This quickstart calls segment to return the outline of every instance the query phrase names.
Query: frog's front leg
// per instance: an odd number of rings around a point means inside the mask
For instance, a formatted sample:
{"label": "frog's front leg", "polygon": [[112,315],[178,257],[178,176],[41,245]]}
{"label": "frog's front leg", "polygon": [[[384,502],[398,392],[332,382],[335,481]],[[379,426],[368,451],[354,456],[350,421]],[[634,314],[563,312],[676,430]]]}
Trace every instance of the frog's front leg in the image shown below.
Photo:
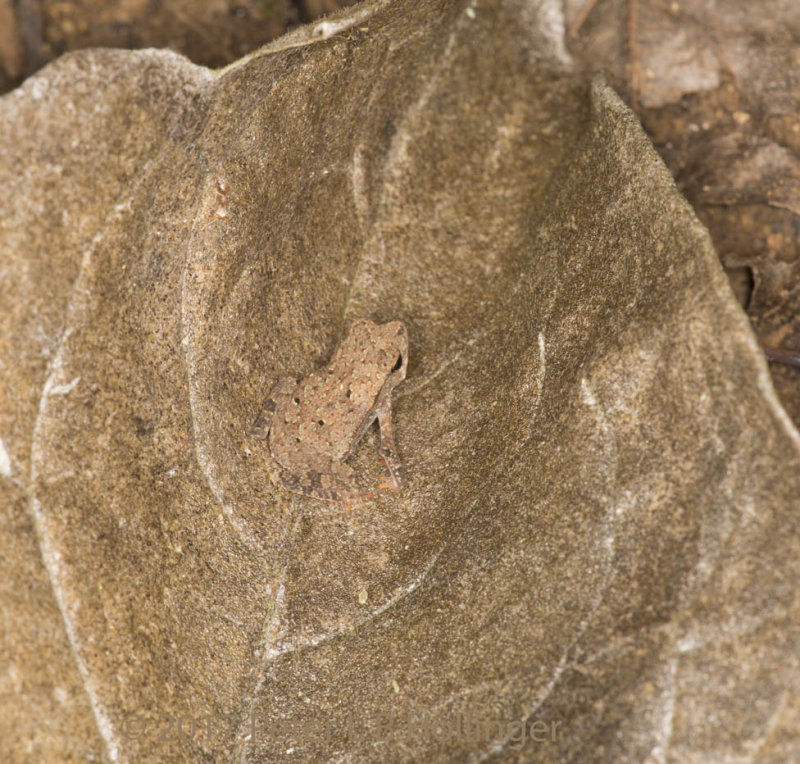
{"label": "frog's front leg", "polygon": [[379,452],[385,463],[390,473],[390,482],[383,479],[379,485],[380,488],[392,488],[399,491],[405,484],[405,470],[397,454],[394,441],[393,426],[391,409],[388,404],[380,410],[377,415],[380,432],[380,445]]}
{"label": "frog's front leg", "polygon": [[274,415],[278,405],[282,400],[289,399],[297,383],[292,377],[283,377],[273,387],[270,392],[269,396],[262,409],[259,416],[249,429],[252,436],[258,439],[267,439]]}

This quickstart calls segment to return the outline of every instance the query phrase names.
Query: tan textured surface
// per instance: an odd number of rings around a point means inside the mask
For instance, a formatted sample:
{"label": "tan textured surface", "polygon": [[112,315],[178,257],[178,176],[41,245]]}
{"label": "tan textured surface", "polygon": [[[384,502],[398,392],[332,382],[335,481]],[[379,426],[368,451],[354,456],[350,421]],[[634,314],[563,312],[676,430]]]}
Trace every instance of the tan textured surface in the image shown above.
{"label": "tan textured surface", "polygon": [[[87,52],[60,59],[0,103],[0,438],[2,442],[2,655],[10,667],[0,675],[0,736],[14,761],[100,756],[133,763],[229,759],[238,745],[247,761],[376,760],[690,761],[737,755],[782,762],[798,747],[798,436],[776,402],[763,361],[705,234],[636,123],[610,90],[566,73],[553,13],[506,1],[494,8],[421,3],[357,6],[346,25],[308,27],[215,77],[168,52]],[[394,406],[397,443],[409,480],[403,492],[360,503],[349,511],[275,490],[269,483],[262,445],[245,434],[271,386],[283,374],[304,374],[326,361],[351,317],[404,321],[410,337],[409,371]],[[364,442],[353,463],[361,471],[374,463],[375,442]],[[182,738],[163,719],[185,715]],[[529,724],[519,752],[517,724]]]}

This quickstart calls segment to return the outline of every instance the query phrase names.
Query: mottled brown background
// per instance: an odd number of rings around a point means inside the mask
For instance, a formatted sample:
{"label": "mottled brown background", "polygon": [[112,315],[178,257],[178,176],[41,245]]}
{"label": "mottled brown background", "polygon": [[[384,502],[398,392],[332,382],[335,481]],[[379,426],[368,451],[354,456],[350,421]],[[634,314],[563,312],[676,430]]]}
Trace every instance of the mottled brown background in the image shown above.
{"label": "mottled brown background", "polygon": [[[293,31],[219,73],[167,51],[84,51],[57,59],[0,100],[0,609],[0,735],[9,761],[718,761],[789,762],[800,748],[798,433],[778,399],[758,341],[795,348],[797,10],[787,1],[752,14],[747,4],[432,2],[363,4]],[[409,475],[406,489],[345,509],[277,491],[269,481],[264,447],[246,433],[273,380],[323,364],[354,317],[404,320],[411,340],[408,373],[395,405],[398,446]],[[796,411],[795,369],[772,366],[786,408]],[[374,433],[353,457],[359,472],[377,469]],[[31,2],[0,5],[24,26]],[[65,39],[56,23],[37,40]]]}

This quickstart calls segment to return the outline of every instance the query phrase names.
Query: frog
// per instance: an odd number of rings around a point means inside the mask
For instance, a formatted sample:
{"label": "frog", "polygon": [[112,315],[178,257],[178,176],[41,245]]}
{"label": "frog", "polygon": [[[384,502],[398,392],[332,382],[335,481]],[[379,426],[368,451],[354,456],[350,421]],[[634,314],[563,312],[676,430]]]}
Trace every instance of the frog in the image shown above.
{"label": "frog", "polygon": [[345,338],[333,353],[328,364],[301,378],[283,377],[275,383],[258,417],[250,428],[251,436],[268,441],[270,455],[278,467],[276,479],[286,490],[325,501],[342,503],[349,507],[354,502],[375,496],[358,484],[354,470],[346,462],[367,430],[377,420],[380,433],[379,453],[388,469],[389,476],[378,481],[378,489],[401,490],[405,483],[405,471],[396,451],[392,413],[392,396],[396,387],[405,379],[408,359],[408,332],[401,320],[378,324],[365,317],[350,324]]}

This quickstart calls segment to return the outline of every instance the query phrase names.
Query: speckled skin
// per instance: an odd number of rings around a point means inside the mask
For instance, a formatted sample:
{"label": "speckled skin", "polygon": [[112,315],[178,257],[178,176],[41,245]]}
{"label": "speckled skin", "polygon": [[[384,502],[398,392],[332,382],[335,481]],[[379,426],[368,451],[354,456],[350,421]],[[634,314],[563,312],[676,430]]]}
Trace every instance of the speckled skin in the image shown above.
{"label": "speckled skin", "polygon": [[328,365],[313,372],[299,381],[288,377],[280,380],[272,390],[260,416],[250,431],[255,437],[268,438],[271,455],[281,468],[280,482],[289,490],[324,500],[348,503],[372,495],[357,485],[353,470],[344,462],[373,421],[378,420],[381,438],[380,453],[390,472],[390,482],[379,485],[399,490],[405,482],[404,471],[395,451],[391,412],[392,390],[406,377],[408,347],[407,331],[403,323],[396,321],[378,325],[367,319],[359,319],[352,324],[346,338],[334,353]]}

